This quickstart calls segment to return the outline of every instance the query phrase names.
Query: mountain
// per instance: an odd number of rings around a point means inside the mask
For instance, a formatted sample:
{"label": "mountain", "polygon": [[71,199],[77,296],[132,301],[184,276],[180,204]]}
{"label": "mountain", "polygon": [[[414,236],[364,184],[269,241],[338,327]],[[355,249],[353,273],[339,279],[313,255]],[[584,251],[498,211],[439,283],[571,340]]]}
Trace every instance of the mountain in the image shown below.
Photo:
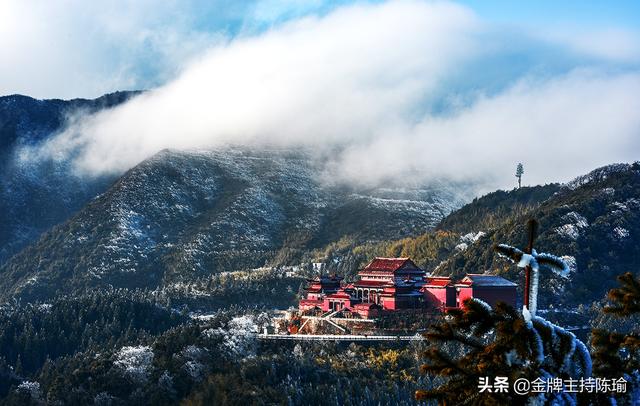
{"label": "mountain", "polygon": [[486,230],[496,227],[510,217],[520,215],[534,209],[561,189],[560,184],[550,184],[542,186],[523,187],[509,191],[499,190],[485,195],[472,201],[444,218],[437,227],[438,230],[446,230],[461,233],[467,233],[473,230]]}
{"label": "mountain", "polygon": [[389,240],[360,244],[352,239],[343,239],[313,252],[307,261],[324,263],[327,270],[351,277],[355,276],[357,270],[369,262],[371,258],[376,256],[391,257],[411,257],[421,268],[431,271],[475,242],[490,230],[500,226],[510,219],[517,218],[538,207],[561,189],[559,183],[540,186],[524,187],[507,191],[500,190],[475,198],[471,202],[452,212],[442,219],[435,229],[418,236],[412,236],[396,240]]}
{"label": "mountain", "polygon": [[152,288],[188,281],[221,272],[298,262],[303,253],[347,236],[360,242],[416,235],[432,228],[447,214],[464,203],[468,189],[444,183],[418,188],[387,188],[363,190],[326,184],[317,179],[318,168],[313,158],[304,152],[281,150],[254,151],[249,149],[227,148],[221,150],[182,152],[165,150],[128,171],[107,190],[66,222],[55,227],[0,268],[2,296],[45,299],[53,295],[102,286]]}
{"label": "mountain", "polygon": [[67,100],[53,99],[41,100],[22,95],[12,95],[0,97],[0,153],[7,153],[12,151],[16,146],[35,143],[44,140],[50,135],[64,126],[68,117],[77,113],[90,114],[103,109],[114,107],[141,93],[137,91],[122,91],[107,94],[95,99],[77,99]]}
{"label": "mountain", "polygon": [[84,99],[62,100],[38,100],[26,96],[16,95],[0,97],[0,264],[4,263],[9,257],[33,241],[43,232],[52,226],[65,220],[93,197],[102,192],[113,182],[114,177],[104,177],[88,180],[74,175],[67,162],[58,162],[51,160],[20,160],[20,152],[23,148],[40,145],[65,126],[68,117],[80,114],[89,114],[116,106],[140,92],[116,92],[91,100]]}
{"label": "mountain", "polygon": [[411,257],[418,265],[435,274],[459,277],[467,273],[492,273],[499,274],[519,284],[521,298],[524,279],[522,270],[494,252],[493,245],[503,243],[524,248],[527,242],[525,224],[529,218],[538,219],[541,230],[535,245],[538,252],[547,252],[564,258],[572,269],[568,280],[554,275],[541,274],[540,304],[543,308],[551,306],[568,309],[602,300],[606,292],[616,284],[616,276],[626,272],[639,273],[640,256],[640,163],[629,164],[616,164],[599,168],[564,185],[554,184],[493,192],[478,198],[449,214],[433,230],[420,235],[401,239],[361,244],[354,241],[343,241],[315,251],[309,261],[326,262],[328,270],[351,276],[374,256]]}
{"label": "mountain", "polygon": [[[529,218],[536,218],[540,225],[540,233],[535,244],[537,251],[562,256],[572,269],[568,279],[549,274],[541,274],[540,306],[569,306],[586,305],[604,298],[606,292],[616,284],[616,276],[626,272],[639,273],[640,258],[640,163],[630,164],[615,164],[597,169],[563,186],[546,200],[530,209],[509,217],[493,229],[478,230],[475,222],[461,233],[484,231],[484,235],[450,257],[436,268],[436,273],[458,275],[468,272],[479,273],[487,271],[500,274],[522,285],[523,279],[522,270],[495,254],[491,247],[495,244],[504,243],[523,248],[526,244],[525,222]],[[469,210],[469,205],[451,216]],[[447,224],[449,220],[445,219],[441,224]]]}

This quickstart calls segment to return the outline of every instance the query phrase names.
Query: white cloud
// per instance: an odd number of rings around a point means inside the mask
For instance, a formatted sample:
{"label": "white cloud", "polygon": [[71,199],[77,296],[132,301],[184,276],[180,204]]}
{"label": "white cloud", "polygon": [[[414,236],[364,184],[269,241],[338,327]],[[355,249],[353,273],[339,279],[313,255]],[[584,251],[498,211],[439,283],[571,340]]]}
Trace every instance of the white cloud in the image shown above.
{"label": "white cloud", "polygon": [[539,38],[553,42],[566,44],[567,48],[575,52],[598,58],[624,63],[636,63],[640,62],[640,33],[626,29],[612,27],[587,30],[580,27],[573,27],[570,29],[566,26],[562,28],[554,28],[535,34]]}
{"label": "white cloud", "polygon": [[81,0],[45,1],[4,0],[0,6],[0,94],[21,93],[40,98],[96,97],[115,90],[155,86],[173,77],[189,60],[203,49],[221,39],[221,34],[194,27],[197,8],[195,2],[159,2],[148,0],[85,1]]}
{"label": "white cloud", "polygon": [[[612,161],[635,159],[638,149],[640,72],[630,69],[623,73],[603,63],[582,68],[583,61],[565,60],[560,66],[550,59],[567,47],[564,43],[540,46],[524,34],[505,33],[502,38],[492,26],[478,19],[470,10],[448,2],[393,1],[378,5],[358,5],[341,8],[323,17],[305,17],[254,36],[243,37],[211,47],[186,67],[176,79],[113,110],[80,118],[46,147],[45,152],[64,157],[79,151],[78,168],[89,173],[121,172],[163,148],[205,148],[226,143],[298,146],[337,151],[327,165],[334,178],[377,183],[386,179],[427,179],[443,176],[482,178],[494,186],[511,186],[516,162],[525,162],[525,183],[559,181]],[[522,62],[513,60],[513,49],[523,45],[525,55],[533,42],[534,66],[505,74],[499,72]],[[491,71],[501,78],[498,86],[491,79]]]}
{"label": "white cloud", "polygon": [[154,88],[174,78],[192,59],[211,46],[225,41],[229,38],[258,32],[278,23],[312,13],[331,10],[335,5],[324,0],[179,0],[160,1],[148,0],[62,0],[56,1],[34,0],[1,0],[0,9],[0,95],[19,93],[39,98],[97,97],[117,90]]}
{"label": "white cloud", "polygon": [[[446,117],[428,116],[412,127],[400,128],[366,145],[356,145],[345,152],[338,162],[342,174],[348,178],[355,178],[364,173],[371,179],[398,178],[413,176],[453,176],[460,179],[478,178],[487,181],[491,187],[515,185],[514,171],[516,162],[525,162],[525,184],[533,184],[566,181],[595,167],[617,161],[632,161],[637,159],[640,148],[640,102],[636,96],[640,90],[640,74],[606,75],[594,72],[577,70],[563,76],[545,80],[524,80],[498,95],[479,99],[471,106]],[[382,165],[376,160],[365,157],[378,157],[385,162],[410,163]]]}

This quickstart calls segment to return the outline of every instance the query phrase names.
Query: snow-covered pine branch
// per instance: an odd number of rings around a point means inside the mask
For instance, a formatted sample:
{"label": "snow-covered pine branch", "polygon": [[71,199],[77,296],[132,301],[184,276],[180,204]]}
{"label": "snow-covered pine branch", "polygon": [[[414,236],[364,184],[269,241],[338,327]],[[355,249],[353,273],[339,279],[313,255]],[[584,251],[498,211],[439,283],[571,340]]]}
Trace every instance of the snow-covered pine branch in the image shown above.
{"label": "snow-covered pine branch", "polygon": [[537,301],[539,286],[539,274],[540,268],[548,270],[564,278],[568,277],[570,270],[570,266],[562,259],[549,253],[537,253],[535,249],[529,254],[524,253],[522,250],[506,244],[499,244],[494,247],[499,256],[509,259],[511,262],[516,263],[519,268],[524,268],[528,266],[532,269],[529,290],[529,311],[531,315],[535,315],[537,307]]}

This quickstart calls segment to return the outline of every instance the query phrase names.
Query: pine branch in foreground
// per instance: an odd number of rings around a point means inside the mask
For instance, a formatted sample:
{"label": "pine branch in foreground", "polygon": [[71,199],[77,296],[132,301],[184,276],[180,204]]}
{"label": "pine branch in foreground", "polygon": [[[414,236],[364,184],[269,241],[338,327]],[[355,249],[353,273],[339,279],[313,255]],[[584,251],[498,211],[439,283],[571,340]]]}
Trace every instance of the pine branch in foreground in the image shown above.
{"label": "pine branch in foreground", "polygon": [[[517,395],[511,386],[517,380],[523,378],[531,382],[538,378],[546,379],[555,377],[577,379],[591,376],[591,359],[585,346],[571,333],[539,317],[532,317],[529,321],[510,306],[500,302],[493,308],[476,299],[465,300],[464,309],[452,312],[440,323],[432,326],[425,336],[432,344],[425,353],[426,363],[421,367],[424,373],[442,378],[446,382],[434,389],[416,391],[416,400],[437,400],[440,404],[463,405],[524,405],[531,401],[531,397],[537,397],[536,402],[542,404],[567,404],[578,402],[581,394],[555,393]],[[510,387],[503,391],[481,390],[480,384],[484,378],[506,377]]]}
{"label": "pine branch in foreground", "polygon": [[[594,373],[598,376],[608,378],[614,378],[622,376],[629,382],[626,394],[613,397],[600,396],[600,401],[606,401],[610,403],[640,405],[640,326],[636,325],[634,330],[624,333],[616,331],[609,331],[602,329],[593,329],[591,342],[594,362]],[[604,312],[615,316],[620,319],[625,319],[636,317],[640,314],[640,280],[629,272],[617,277],[622,286],[609,290],[608,297],[612,304],[604,308]]]}

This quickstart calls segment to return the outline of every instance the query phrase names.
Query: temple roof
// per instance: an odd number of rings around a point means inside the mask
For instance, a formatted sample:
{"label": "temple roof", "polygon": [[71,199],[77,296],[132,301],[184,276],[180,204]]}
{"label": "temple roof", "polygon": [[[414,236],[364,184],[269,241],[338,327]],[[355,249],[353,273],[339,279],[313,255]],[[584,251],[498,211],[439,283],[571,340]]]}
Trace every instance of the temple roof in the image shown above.
{"label": "temple roof", "polygon": [[342,299],[350,299],[352,298],[351,295],[350,295],[343,291],[338,291],[338,292],[327,296],[327,298]]}
{"label": "temple roof", "polygon": [[471,286],[484,286],[507,287],[513,287],[518,285],[506,279],[496,275],[480,274],[467,274],[459,283],[459,284]]}
{"label": "temple roof", "polygon": [[424,286],[431,287],[445,287],[450,284],[451,284],[451,279],[448,277],[428,277],[426,282]]}
{"label": "temple roof", "polygon": [[408,265],[412,268],[419,269],[411,259],[407,258],[395,258],[375,257],[362,271],[380,271],[393,272]]}

